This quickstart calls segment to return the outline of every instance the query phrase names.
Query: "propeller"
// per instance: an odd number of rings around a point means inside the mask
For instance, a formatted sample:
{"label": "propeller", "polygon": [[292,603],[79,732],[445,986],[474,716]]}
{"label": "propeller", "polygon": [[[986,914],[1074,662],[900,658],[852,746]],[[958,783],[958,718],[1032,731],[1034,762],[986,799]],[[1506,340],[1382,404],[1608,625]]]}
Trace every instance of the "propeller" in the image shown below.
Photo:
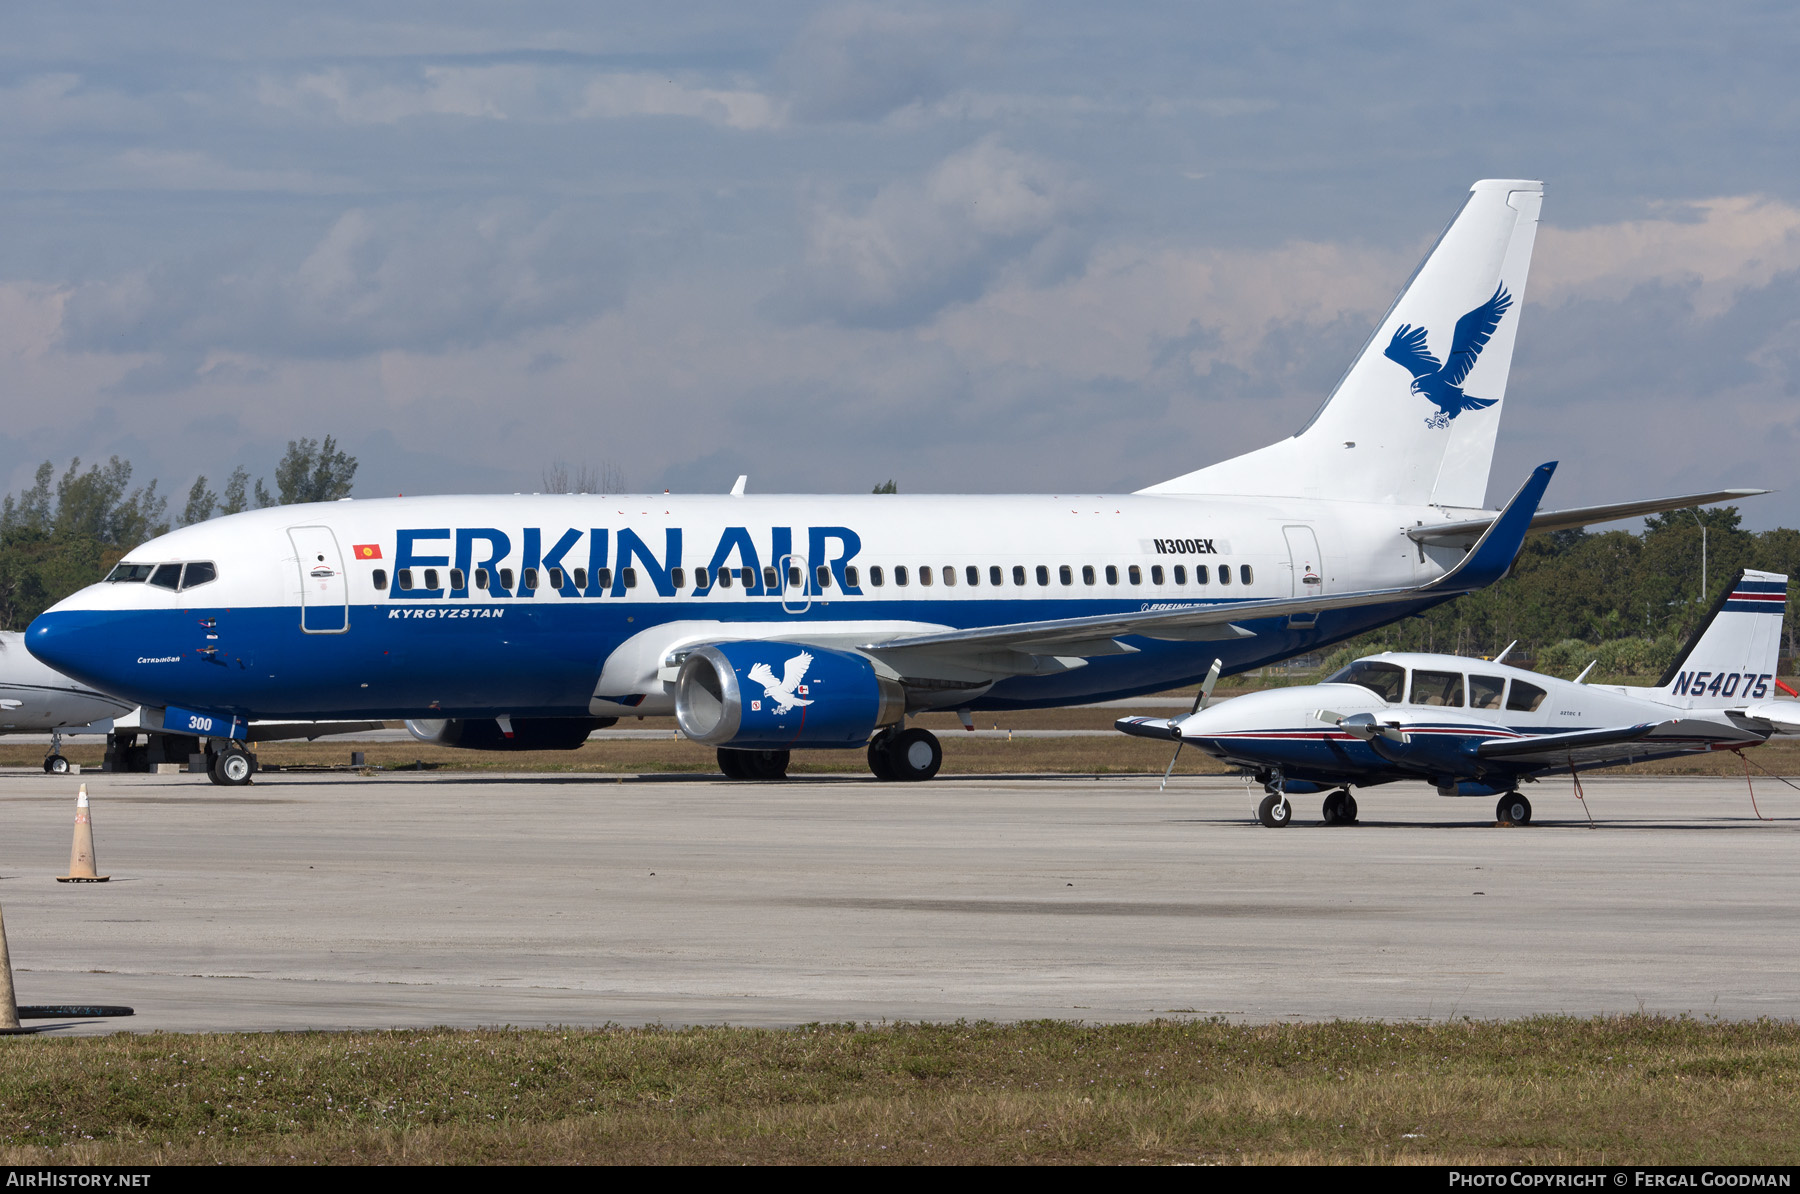
{"label": "propeller", "polygon": [[[1192,716],[1205,708],[1209,700],[1222,671],[1222,660],[1216,657],[1210,666],[1188,716]],[[1159,787],[1159,791],[1164,790],[1184,744],[1177,736],[1177,747]],[[1174,728],[1179,732],[1178,723]]]}

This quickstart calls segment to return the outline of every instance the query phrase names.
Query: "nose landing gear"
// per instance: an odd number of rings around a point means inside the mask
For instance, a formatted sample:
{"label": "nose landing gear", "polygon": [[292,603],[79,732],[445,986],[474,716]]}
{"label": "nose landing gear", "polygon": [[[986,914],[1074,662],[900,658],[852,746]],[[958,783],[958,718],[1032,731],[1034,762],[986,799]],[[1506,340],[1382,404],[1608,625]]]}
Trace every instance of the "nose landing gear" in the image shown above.
{"label": "nose landing gear", "polygon": [[1258,807],[1258,819],[1265,827],[1276,828],[1286,827],[1292,820],[1292,806],[1287,798],[1284,787],[1284,779],[1280,771],[1273,771],[1263,780],[1266,794]]}

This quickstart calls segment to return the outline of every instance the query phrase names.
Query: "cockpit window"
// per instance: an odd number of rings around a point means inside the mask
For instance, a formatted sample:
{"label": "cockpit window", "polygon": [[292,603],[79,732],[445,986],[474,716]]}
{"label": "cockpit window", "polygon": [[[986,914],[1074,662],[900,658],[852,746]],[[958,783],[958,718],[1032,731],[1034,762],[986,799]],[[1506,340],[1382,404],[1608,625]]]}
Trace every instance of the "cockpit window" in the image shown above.
{"label": "cockpit window", "polygon": [[217,575],[215,565],[211,562],[191,562],[185,565],[185,571],[182,582],[182,587],[184,591],[215,580]]}
{"label": "cockpit window", "polygon": [[106,580],[110,582],[145,582],[155,569],[157,565],[120,562],[108,575]]}
{"label": "cockpit window", "polygon": [[181,564],[163,564],[157,566],[149,579],[150,584],[172,590],[176,590],[180,588]]}
{"label": "cockpit window", "polygon": [[1324,682],[1355,684],[1367,688],[1388,703],[1398,703],[1404,684],[1404,669],[1394,664],[1363,660],[1355,662],[1328,677]]}

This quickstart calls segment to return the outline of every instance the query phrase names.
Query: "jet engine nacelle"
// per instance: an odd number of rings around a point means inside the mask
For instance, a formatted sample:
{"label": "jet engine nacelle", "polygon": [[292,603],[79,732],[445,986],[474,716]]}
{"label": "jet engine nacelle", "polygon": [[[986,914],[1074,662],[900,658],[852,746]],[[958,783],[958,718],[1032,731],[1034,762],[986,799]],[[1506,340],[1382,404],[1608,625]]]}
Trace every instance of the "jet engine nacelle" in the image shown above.
{"label": "jet engine nacelle", "polygon": [[768,641],[742,641],[713,644],[692,649],[683,663],[676,682],[676,717],[684,736],[708,746],[784,750],[795,746],[852,748],[864,745],[876,729],[901,722],[905,712],[905,693],[898,681],[878,675],[870,659],[854,653],[799,644]]}
{"label": "jet engine nacelle", "polygon": [[617,718],[508,718],[511,734],[494,718],[475,719],[407,720],[404,726],[415,739],[434,744],[486,751],[572,750],[584,744],[592,731],[614,725]]}

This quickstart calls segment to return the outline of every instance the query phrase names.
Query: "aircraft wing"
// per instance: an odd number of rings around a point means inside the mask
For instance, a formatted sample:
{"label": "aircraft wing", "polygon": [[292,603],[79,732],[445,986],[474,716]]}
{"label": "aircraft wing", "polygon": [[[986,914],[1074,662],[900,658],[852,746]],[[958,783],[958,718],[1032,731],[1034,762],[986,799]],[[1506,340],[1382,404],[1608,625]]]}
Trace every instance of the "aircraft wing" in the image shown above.
{"label": "aircraft wing", "polygon": [[[1730,489],[1719,491],[1536,513],[1530,522],[1529,533],[1539,533],[1588,526],[1632,517],[1757,496],[1771,491],[1761,489]],[[1415,541],[1434,546],[1459,546],[1481,534],[1499,516],[1495,514],[1464,520],[1409,528],[1406,533]]]}
{"label": "aircraft wing", "polygon": [[1630,762],[1675,751],[1702,751],[1758,744],[1768,735],[1711,721],[1674,719],[1662,722],[1508,739],[1489,739],[1477,748],[1478,757],[1487,760],[1585,767]]}
{"label": "aircraft wing", "polygon": [[1479,589],[1503,577],[1509,570],[1556,465],[1551,463],[1540,466],[1482,533],[1479,540],[1453,569],[1426,585],[1336,595],[1189,604],[1160,603],[1143,610],[901,636],[858,644],[861,649],[879,654],[896,651],[929,651],[935,654],[1010,652],[1049,657],[1124,653],[1133,649],[1114,641],[1119,635],[1190,641],[1252,635],[1237,623],[1275,617],[1462,594]]}

